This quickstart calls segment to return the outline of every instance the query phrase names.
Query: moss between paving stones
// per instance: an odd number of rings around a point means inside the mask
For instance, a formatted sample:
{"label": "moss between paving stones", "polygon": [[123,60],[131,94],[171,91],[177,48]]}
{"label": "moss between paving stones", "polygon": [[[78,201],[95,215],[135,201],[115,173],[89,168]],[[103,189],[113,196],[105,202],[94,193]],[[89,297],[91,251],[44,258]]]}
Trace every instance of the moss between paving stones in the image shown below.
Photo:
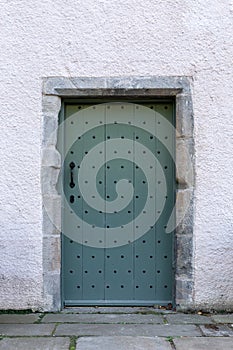
{"label": "moss between paving stones", "polygon": [[36,324],[40,324],[45,315],[46,314],[41,314],[37,317],[39,318],[33,323]]}
{"label": "moss between paving stones", "polygon": [[74,336],[73,336],[71,337],[70,338],[70,343],[69,350],[75,350],[76,349],[76,345],[78,337]]}

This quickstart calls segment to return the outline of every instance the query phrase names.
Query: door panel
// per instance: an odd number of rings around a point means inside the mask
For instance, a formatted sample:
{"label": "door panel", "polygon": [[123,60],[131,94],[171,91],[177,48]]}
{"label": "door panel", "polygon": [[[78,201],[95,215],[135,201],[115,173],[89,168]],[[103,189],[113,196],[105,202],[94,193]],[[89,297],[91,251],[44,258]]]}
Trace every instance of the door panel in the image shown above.
{"label": "door panel", "polygon": [[67,102],[64,109],[63,124],[64,136],[63,157],[64,161],[63,172],[62,274],[63,298],[65,305],[146,305],[170,303],[173,297],[173,233],[166,233],[166,225],[174,207],[175,190],[174,179],[174,152],[173,103],[140,104],[120,102],[85,104],[76,104]]}

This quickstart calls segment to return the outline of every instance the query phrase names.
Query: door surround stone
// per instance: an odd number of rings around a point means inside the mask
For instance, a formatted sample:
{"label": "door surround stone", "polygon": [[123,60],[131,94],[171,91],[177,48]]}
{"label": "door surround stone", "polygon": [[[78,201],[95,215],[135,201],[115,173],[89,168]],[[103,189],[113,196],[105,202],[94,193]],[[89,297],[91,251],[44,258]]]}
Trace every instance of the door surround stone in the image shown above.
{"label": "door surround stone", "polygon": [[194,309],[194,275],[193,258],[194,254],[193,235],[193,218],[194,206],[193,197],[195,185],[194,172],[195,163],[194,150],[193,127],[192,86],[192,78],[183,76],[157,76],[131,77],[48,77],[43,79],[42,100],[42,154],[41,181],[43,208],[43,255],[44,311],[57,311],[61,309],[61,240],[60,236],[61,218],[61,197],[57,191],[57,184],[61,167],[61,158],[57,148],[57,136],[59,114],[63,98],[78,98],[82,99],[101,98],[105,99],[109,98],[128,99],[143,99],[174,98],[176,107],[176,166],[177,170],[176,177],[177,185],[176,212],[177,222],[175,242],[175,297],[177,309],[183,310]]}

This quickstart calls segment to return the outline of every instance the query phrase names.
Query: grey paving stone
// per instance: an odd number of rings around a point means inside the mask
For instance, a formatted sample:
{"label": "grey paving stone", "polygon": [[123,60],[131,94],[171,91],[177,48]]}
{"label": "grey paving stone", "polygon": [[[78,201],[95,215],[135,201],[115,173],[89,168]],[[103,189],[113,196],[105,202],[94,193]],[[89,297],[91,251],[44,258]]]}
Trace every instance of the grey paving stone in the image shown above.
{"label": "grey paving stone", "polygon": [[42,321],[44,323],[55,323],[59,322],[70,323],[107,323],[111,324],[114,323],[149,324],[163,324],[163,317],[160,315],[151,315],[129,314],[46,314]]}
{"label": "grey paving stone", "polygon": [[151,325],[137,324],[133,325],[111,324],[72,324],[62,324],[57,327],[55,334],[58,336],[122,336],[160,336],[164,337],[171,336],[201,336],[201,332],[196,326],[192,325]]}
{"label": "grey paving stone", "polygon": [[42,350],[67,350],[69,349],[70,339],[61,337],[59,339],[58,337],[54,338],[45,338],[41,337],[37,338],[33,338],[4,338],[4,339],[0,341],[0,350],[27,350],[31,349]]}
{"label": "grey paving stone", "polygon": [[53,330],[55,326],[54,324],[4,324],[0,325],[0,335],[17,336],[36,336],[51,335]]}
{"label": "grey paving stone", "polygon": [[209,325],[200,325],[200,327],[204,335],[208,337],[226,337],[228,336],[233,337],[233,330],[228,327],[225,325],[218,325],[213,324]]}
{"label": "grey paving stone", "polygon": [[212,316],[212,319],[217,323],[229,323],[233,324],[233,314],[228,314],[224,315],[218,315]]}
{"label": "grey paving stone", "polygon": [[39,319],[40,314],[0,314],[0,324],[6,324],[10,323],[19,324],[28,324],[33,323]]}
{"label": "grey paving stone", "polygon": [[167,318],[168,323],[175,324],[209,324],[213,323],[213,322],[210,317],[198,315],[196,314],[186,314],[176,313],[178,314],[170,315],[166,315],[166,320]]}
{"label": "grey paving stone", "polygon": [[207,350],[205,349],[218,350],[222,349],[225,350],[232,350],[233,348],[233,339],[225,337],[226,338],[199,338],[201,337],[195,338],[193,338],[189,337],[191,338],[186,338],[174,339],[173,341],[177,350]]}
{"label": "grey paving stone", "polygon": [[138,337],[126,336],[122,337],[122,336],[116,337],[118,336],[112,337],[103,337],[89,337],[79,338],[77,342],[76,350],[107,350],[111,349],[112,350],[136,350],[134,349],[141,350],[171,350],[171,346],[170,346],[169,342],[164,339],[156,337]]}

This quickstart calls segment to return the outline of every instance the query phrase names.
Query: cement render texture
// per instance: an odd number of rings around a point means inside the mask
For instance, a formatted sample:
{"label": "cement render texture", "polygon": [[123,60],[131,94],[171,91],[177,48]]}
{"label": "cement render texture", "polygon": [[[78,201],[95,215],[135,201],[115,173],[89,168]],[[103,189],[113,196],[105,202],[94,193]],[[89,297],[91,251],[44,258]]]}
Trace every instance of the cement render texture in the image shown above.
{"label": "cement render texture", "polygon": [[[1,234],[1,268],[0,279],[1,309],[16,309],[51,310],[60,286],[60,275],[51,282],[54,296],[44,291],[42,241],[41,157],[42,137],[42,79],[53,76],[76,77],[151,76],[188,76],[192,82],[192,94],[194,113],[195,171],[196,176],[194,200],[195,206],[194,229],[194,284],[186,284],[193,291],[193,308],[232,309],[233,271],[232,230],[233,194],[232,171],[232,158],[233,148],[232,137],[233,123],[231,102],[232,97],[233,55],[232,36],[233,5],[231,0],[220,1],[202,0],[193,1],[173,0],[162,1],[118,0],[108,1],[84,0],[73,2],[59,0],[11,1],[3,0],[1,6],[0,68],[1,72],[1,122],[0,135],[2,152],[0,160]],[[48,128],[57,120],[47,120]]]}

